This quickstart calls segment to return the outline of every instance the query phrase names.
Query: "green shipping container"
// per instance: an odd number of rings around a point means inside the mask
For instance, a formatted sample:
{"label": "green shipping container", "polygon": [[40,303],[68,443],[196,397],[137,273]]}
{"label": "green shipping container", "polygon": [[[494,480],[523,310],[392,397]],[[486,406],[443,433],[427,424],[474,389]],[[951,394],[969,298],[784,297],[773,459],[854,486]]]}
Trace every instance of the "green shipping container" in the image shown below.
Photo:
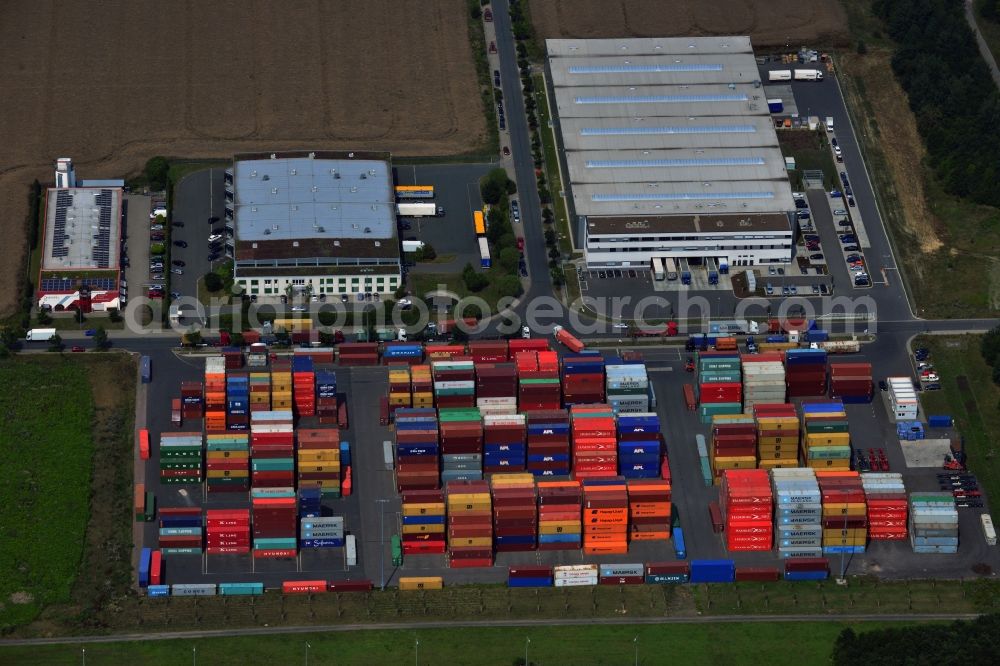
{"label": "green shipping container", "polygon": [[156,508],[156,499],[154,493],[148,490],[145,495],[144,520],[147,522],[154,520]]}

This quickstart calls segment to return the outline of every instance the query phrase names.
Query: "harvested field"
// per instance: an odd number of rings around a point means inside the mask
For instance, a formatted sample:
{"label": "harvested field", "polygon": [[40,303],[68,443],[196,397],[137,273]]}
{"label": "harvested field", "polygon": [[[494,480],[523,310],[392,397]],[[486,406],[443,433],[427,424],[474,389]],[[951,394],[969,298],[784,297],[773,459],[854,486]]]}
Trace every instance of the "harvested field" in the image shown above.
{"label": "harvested field", "polygon": [[137,172],[149,157],[159,154],[197,158],[230,157],[234,152],[308,148],[386,150],[398,155],[450,155],[483,149],[487,133],[468,36],[467,8],[462,0],[359,0],[244,3],[234,0],[205,3],[166,3],[149,0],[109,0],[99,3],[38,2],[0,5],[0,87],[5,93],[0,99],[0,139],[6,158],[0,169],[0,198],[6,242],[0,252],[0,314],[15,307],[16,282],[25,250],[22,227],[27,210],[27,188],[33,179],[49,182],[55,157],[72,156],[81,178],[110,178]]}
{"label": "harvested field", "polygon": [[531,0],[530,7],[532,20],[539,38],[580,38],[733,35],[750,35],[755,47],[797,47],[801,45],[842,46],[849,43],[846,14],[839,3],[825,0],[719,0],[712,2],[701,0],[677,0],[667,3],[657,0]]}

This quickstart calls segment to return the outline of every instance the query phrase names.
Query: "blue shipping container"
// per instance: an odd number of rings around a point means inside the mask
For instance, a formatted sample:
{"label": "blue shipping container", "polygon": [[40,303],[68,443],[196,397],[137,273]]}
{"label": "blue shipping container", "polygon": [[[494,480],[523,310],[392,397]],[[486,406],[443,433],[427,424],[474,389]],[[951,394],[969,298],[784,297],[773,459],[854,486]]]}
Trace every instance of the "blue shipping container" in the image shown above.
{"label": "blue shipping container", "polygon": [[148,585],[147,588],[147,596],[152,597],[167,597],[170,593],[170,589],[169,585]]}
{"label": "blue shipping container", "polygon": [[538,577],[540,578],[513,578],[508,580],[508,586],[513,588],[548,587],[553,587],[553,578]]}
{"label": "blue shipping container", "polygon": [[138,565],[138,582],[140,587],[148,587],[150,574],[151,560],[151,556],[152,552],[151,548],[142,548]]}
{"label": "blue shipping container", "polygon": [[928,426],[936,428],[947,428],[952,426],[953,421],[951,415],[928,415]]}
{"label": "blue shipping container", "polygon": [[678,527],[673,527],[672,534],[677,559],[686,559],[686,551],[682,528]]}
{"label": "blue shipping container", "polygon": [[143,355],[140,360],[140,371],[142,383],[151,383],[151,359],[149,356]]}
{"label": "blue shipping container", "polygon": [[735,562],[732,560],[692,560],[690,567],[690,581],[693,583],[726,583],[735,581]]}

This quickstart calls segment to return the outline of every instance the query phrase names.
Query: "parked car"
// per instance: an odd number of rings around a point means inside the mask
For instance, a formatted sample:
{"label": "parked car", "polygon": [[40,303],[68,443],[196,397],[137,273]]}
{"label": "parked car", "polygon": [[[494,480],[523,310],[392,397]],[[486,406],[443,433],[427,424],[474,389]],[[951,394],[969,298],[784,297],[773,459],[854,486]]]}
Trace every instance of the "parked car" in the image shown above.
{"label": "parked car", "polygon": [[787,286],[783,286],[782,289],[782,296],[786,296],[790,295],[790,288]]}
{"label": "parked car", "polygon": [[216,216],[212,216],[208,218],[208,222],[209,224],[213,224],[220,221],[220,217]]}
{"label": "parked car", "polygon": [[857,243],[857,238],[853,235],[843,235],[839,237],[842,244],[852,244]]}
{"label": "parked car", "polygon": [[851,222],[849,220],[845,219],[840,219],[842,220],[838,220],[837,225],[843,227],[849,227],[851,226]]}
{"label": "parked car", "polygon": [[768,268],[768,274],[772,276],[776,275],[776,268],[772,266],[771,266],[769,267]]}
{"label": "parked car", "polygon": [[856,245],[848,245],[850,246],[846,246],[842,249],[846,252],[856,252],[860,251],[860,247]]}
{"label": "parked car", "polygon": [[795,202],[796,208],[807,208],[808,206],[807,202],[803,199],[795,199]]}
{"label": "parked car", "polygon": [[85,352],[85,348],[81,346],[74,346],[71,348],[71,352]]}
{"label": "parked car", "polygon": [[850,263],[850,262],[861,261],[861,256],[857,254],[850,254],[845,257],[845,260]]}
{"label": "parked car", "polygon": [[508,146],[504,146],[502,151],[504,156],[509,156],[510,154],[510,149]]}
{"label": "parked car", "polygon": [[181,294],[180,292],[172,291],[174,292],[170,292],[170,295],[171,299],[176,299],[174,300],[181,298]]}
{"label": "parked car", "polygon": [[207,261],[211,262],[219,259],[221,255],[218,253],[213,253],[207,256]]}
{"label": "parked car", "polygon": [[767,296],[773,295],[774,291],[773,285],[771,283],[767,283],[765,287],[765,292]]}
{"label": "parked car", "polygon": [[829,192],[829,196],[833,198],[840,198],[842,197],[842,193],[838,190],[833,190]]}
{"label": "parked car", "polygon": [[855,207],[856,205],[854,198],[852,196],[848,196],[847,198],[849,206],[851,207]]}
{"label": "parked car", "polygon": [[836,216],[846,216],[848,215],[848,211],[844,209],[835,209],[832,213]]}
{"label": "parked car", "polygon": [[778,266],[777,271],[779,275],[784,275],[785,273],[784,269],[783,267],[779,267]]}
{"label": "parked car", "polygon": [[510,204],[510,208],[513,216],[514,216],[515,220],[519,219],[520,215],[519,210],[519,204],[517,200],[511,200]]}
{"label": "parked car", "polygon": [[810,260],[815,261],[823,261],[825,256],[821,253],[814,253],[809,256]]}
{"label": "parked car", "polygon": [[188,243],[182,240],[178,240],[173,242],[173,245],[180,248],[184,248],[188,247]]}
{"label": "parked car", "polygon": [[797,287],[796,285],[792,285],[790,286],[789,287],[790,293],[793,295],[797,294]]}
{"label": "parked car", "polygon": [[222,240],[222,235],[218,234],[213,234],[208,237],[208,242],[211,243]]}
{"label": "parked car", "polygon": [[150,230],[153,231],[164,231],[165,227],[161,224],[150,225]]}
{"label": "parked car", "polygon": [[184,225],[183,221],[178,220],[174,220],[172,223],[173,228],[174,227],[184,227]]}
{"label": "parked car", "polygon": [[183,275],[184,273],[183,269],[175,267],[176,268],[171,268],[171,273],[174,274],[179,275]]}

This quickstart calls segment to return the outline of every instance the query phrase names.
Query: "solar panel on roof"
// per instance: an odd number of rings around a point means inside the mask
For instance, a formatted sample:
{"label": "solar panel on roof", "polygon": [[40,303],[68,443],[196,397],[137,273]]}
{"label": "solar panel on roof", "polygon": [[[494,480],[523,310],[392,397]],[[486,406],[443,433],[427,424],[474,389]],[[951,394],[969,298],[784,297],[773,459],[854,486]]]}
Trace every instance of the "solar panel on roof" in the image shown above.
{"label": "solar panel on roof", "polygon": [[681,192],[679,193],[644,193],[624,194],[620,193],[610,194],[593,194],[591,200],[595,202],[658,201],[710,200],[724,199],[728,200],[739,199],[774,199],[774,192],[725,192],[721,193],[705,192],[691,192],[687,193]]}
{"label": "solar panel on roof", "polygon": [[586,168],[651,168],[674,167],[702,167],[725,166],[761,166],[765,164],[765,160],[760,157],[732,157],[728,158],[700,158],[678,159],[647,159],[625,160],[587,160],[585,164]]}
{"label": "solar panel on roof", "polygon": [[709,64],[704,64],[638,65],[614,65],[570,66],[567,71],[571,74],[600,74],[623,73],[655,73],[678,72],[695,72],[722,71],[724,67],[720,64]]}

